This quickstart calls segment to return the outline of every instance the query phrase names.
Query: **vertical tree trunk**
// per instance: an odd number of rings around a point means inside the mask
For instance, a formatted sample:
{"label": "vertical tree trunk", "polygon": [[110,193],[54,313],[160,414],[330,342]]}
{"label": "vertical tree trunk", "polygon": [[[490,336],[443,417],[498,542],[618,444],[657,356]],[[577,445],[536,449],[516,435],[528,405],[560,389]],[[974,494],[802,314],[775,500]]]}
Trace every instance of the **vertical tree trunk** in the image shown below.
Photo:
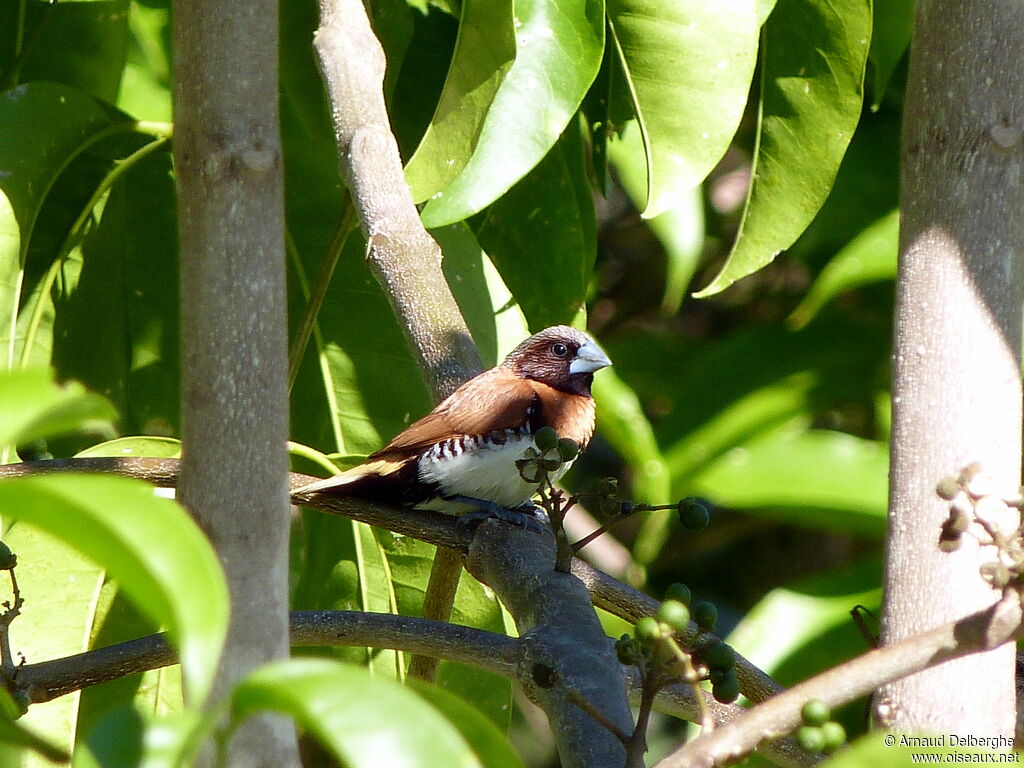
{"label": "vertical tree trunk", "polygon": [[[897,291],[893,394],[893,442],[883,637],[887,644],[983,608],[998,597],[979,577],[978,566],[993,554],[966,536],[961,551],[942,555],[936,547],[940,524],[949,512],[934,490],[938,480],[977,460],[1008,489],[1019,485],[1021,464],[1021,358],[1024,171],[1022,164],[1024,111],[1024,4],[999,0],[918,1],[905,110],[902,183],[901,251]],[[1012,735],[1014,708],[1014,646],[945,664],[888,686],[878,699],[877,713],[882,723],[901,730],[924,729],[939,733]]]}
{"label": "vertical tree trunk", "polygon": [[[208,533],[225,567],[232,600],[231,625],[214,696],[223,695],[234,683],[263,662],[288,656],[287,546],[289,515],[287,488],[287,359],[282,161],[278,114],[278,8],[273,0],[177,0],[174,10],[175,152],[180,221],[184,452],[179,495]],[[229,745],[229,766],[298,766],[294,729],[287,721],[263,717],[248,724]]]}

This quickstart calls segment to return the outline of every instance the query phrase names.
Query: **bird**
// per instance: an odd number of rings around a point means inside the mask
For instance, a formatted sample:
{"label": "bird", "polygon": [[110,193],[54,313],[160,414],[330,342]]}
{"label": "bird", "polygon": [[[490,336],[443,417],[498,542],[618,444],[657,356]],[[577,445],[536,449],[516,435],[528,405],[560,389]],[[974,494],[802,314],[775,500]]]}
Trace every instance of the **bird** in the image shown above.
{"label": "bird", "polygon": [[[530,482],[515,461],[536,455],[535,434],[544,427],[551,427],[559,437],[572,439],[583,451],[595,429],[595,405],[591,392],[594,373],[612,364],[611,360],[590,335],[562,324],[546,328],[523,341],[496,366],[465,382],[426,415],[414,422],[356,467],[300,488],[297,493],[325,493],[469,517],[468,513],[505,517],[504,511],[536,512],[531,500],[538,491],[539,481]],[[547,476],[554,483],[569,467],[571,460]]]}

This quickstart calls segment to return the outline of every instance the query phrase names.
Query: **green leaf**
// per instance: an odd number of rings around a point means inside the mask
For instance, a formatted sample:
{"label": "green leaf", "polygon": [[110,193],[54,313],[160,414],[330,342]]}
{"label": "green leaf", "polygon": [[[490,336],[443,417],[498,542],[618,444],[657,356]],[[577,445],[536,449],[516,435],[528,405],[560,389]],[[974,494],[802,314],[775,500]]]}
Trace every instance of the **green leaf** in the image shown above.
{"label": "green leaf", "polygon": [[52,437],[80,430],[95,431],[107,434],[113,434],[112,422],[117,419],[117,413],[108,401],[99,395],[88,392],[77,382],[69,382],[63,386],[55,383],[49,371],[38,369],[27,369],[0,376],[0,447],[19,445],[43,438]]}
{"label": "green leaf", "polygon": [[877,537],[884,535],[888,484],[888,452],[883,444],[839,432],[807,429],[803,418],[761,435],[730,450],[718,460],[710,462],[687,483],[687,489],[716,503],[806,526],[849,531]]}
{"label": "green leaf", "polygon": [[128,13],[129,43],[121,87],[117,95],[117,106],[137,119],[168,122],[172,120],[170,69],[170,10],[168,0],[158,2],[131,3]]}
{"label": "green leaf", "polygon": [[[103,568],[86,558],[69,543],[32,526],[8,521],[4,541],[18,557],[16,575],[21,594],[25,601],[21,614],[11,625],[12,652],[22,655],[31,663],[69,656],[87,650],[96,610],[96,599],[104,578]],[[71,749],[78,704],[76,696],[64,696],[47,702],[31,706],[21,722],[61,748]],[[0,515],[9,514],[3,501],[5,489],[21,480],[0,481]],[[5,573],[0,580],[5,600],[10,593],[9,579]],[[33,765],[42,765],[42,761],[34,761]]]}
{"label": "green leaf", "polygon": [[651,218],[673,207],[682,192],[700,183],[724,155],[737,129],[745,107],[756,60],[758,41],[757,7],[754,0],[727,0],[711,3],[700,0],[609,0],[610,45],[616,50],[642,133],[647,159],[647,192],[643,215]]}
{"label": "green leaf", "polygon": [[[688,286],[697,268],[704,244],[704,219],[703,196],[700,187],[694,187],[689,191],[679,194],[676,202],[662,213],[648,220],[648,225],[665,250],[666,264],[665,285],[661,308],[664,315],[671,316],[678,311]],[[636,125],[631,123],[622,132],[619,140],[608,144],[609,159],[614,165],[623,188],[638,210],[643,206],[647,191],[646,161],[642,139]]]}
{"label": "green leaf", "polygon": [[444,186],[438,186],[417,200],[431,198],[421,213],[426,226],[435,227],[464,219],[478,212],[505,193],[549,153],[579,107],[600,66],[604,42],[604,0],[515,0],[511,22],[515,29],[515,61],[494,94],[469,158],[461,162],[465,148],[459,147],[459,152],[431,158],[433,166],[451,162],[455,172]]}
{"label": "green leaf", "polygon": [[267,665],[255,671],[234,690],[231,699],[232,714],[236,722],[264,709],[290,715],[338,759],[351,768],[386,765],[405,768],[434,768],[440,764],[456,768],[482,765],[458,731],[434,709],[413,693],[390,680],[370,676],[365,670],[324,659],[295,659]]}
{"label": "green leaf", "polygon": [[0,365],[10,368],[15,358],[15,339],[10,321],[17,316],[23,279],[24,257],[42,205],[56,179],[73,158],[115,125],[124,122],[124,117],[76,89],[49,82],[33,82],[8,90],[0,101],[0,309]]}
{"label": "green leaf", "polygon": [[771,262],[779,252],[792,245],[818,212],[827,197],[861,114],[864,75],[871,30],[871,0],[779,0],[764,28],[759,131],[750,190],[736,242],[721,272],[696,296],[710,296]]}
{"label": "green leaf", "polygon": [[[129,0],[93,0],[89,2],[47,3],[25,2],[26,56],[21,63],[18,80],[35,84],[45,81],[68,84],[78,91],[112,104],[117,97],[127,49]],[[0,72],[4,71],[9,62],[1,61]]]}
{"label": "green leaf", "polygon": [[[57,762],[67,762],[70,758],[67,752],[51,743],[16,721],[21,714],[18,706],[6,689],[0,689],[0,742],[4,745],[17,745],[31,750],[50,761]],[[0,766],[18,766],[19,761],[7,762],[0,757]]]}
{"label": "green leaf", "polygon": [[181,441],[174,438],[149,436],[130,436],[116,439],[97,444],[77,453],[76,457],[106,457],[131,456],[161,458],[181,458]]}
{"label": "green leaf", "polygon": [[523,762],[509,743],[504,731],[499,729],[480,713],[478,709],[440,686],[426,683],[420,680],[412,679],[410,683],[412,688],[445,716],[449,722],[456,726],[461,734],[479,758],[482,764],[490,768],[522,768]]}
{"label": "green leaf", "polygon": [[[670,475],[651,426],[634,391],[611,370],[605,370],[595,376],[593,391],[597,409],[597,422],[600,432],[625,459],[632,469],[632,496],[636,502],[662,504],[670,502]],[[656,557],[667,534],[672,511],[663,510],[646,514],[634,546],[634,554],[639,563],[647,565]]]}
{"label": "green leaf", "polygon": [[873,3],[873,16],[872,37],[869,55],[874,74],[871,103],[873,109],[878,109],[893,73],[909,44],[914,20],[914,0],[879,0]]}
{"label": "green leaf", "polygon": [[836,254],[818,276],[801,302],[787,320],[798,329],[811,321],[821,308],[838,295],[866,284],[895,278],[898,252],[899,222],[899,211],[894,211],[868,227]]}
{"label": "green leaf", "polygon": [[572,125],[540,164],[489,209],[478,225],[477,239],[489,256],[535,332],[550,325],[571,323],[584,303],[591,276],[596,248],[596,222],[592,196],[585,182],[582,143],[578,126]]}
{"label": "green leaf", "polygon": [[195,702],[204,700],[216,670],[227,627],[228,597],[223,575],[213,550],[193,520],[174,502],[155,496],[152,486],[125,478],[69,475],[24,477],[0,483],[0,515],[27,522],[65,541],[108,569],[133,599],[156,623],[165,626],[179,650],[184,676]]}
{"label": "green leaf", "polygon": [[[489,110],[498,88],[513,64],[516,47],[512,0],[465,0],[462,5],[458,37],[445,85],[433,117],[416,151],[406,166],[406,177],[415,202],[422,202],[444,188],[461,172],[473,154]],[[450,222],[437,220],[427,226],[438,226]]]}
{"label": "green leaf", "polygon": [[861,636],[850,617],[850,610],[857,605],[876,611],[881,601],[881,565],[874,557],[865,562],[805,578],[794,584],[773,589],[744,616],[728,638],[728,642],[747,658],[785,685],[794,684],[867,650],[867,640]]}

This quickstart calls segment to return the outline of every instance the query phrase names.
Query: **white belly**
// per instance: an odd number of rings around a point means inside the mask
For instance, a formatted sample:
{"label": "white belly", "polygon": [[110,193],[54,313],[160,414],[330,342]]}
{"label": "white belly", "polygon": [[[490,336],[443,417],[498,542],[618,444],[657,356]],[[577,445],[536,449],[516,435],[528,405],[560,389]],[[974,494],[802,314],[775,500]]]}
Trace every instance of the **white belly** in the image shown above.
{"label": "white belly", "polygon": [[[418,473],[421,481],[438,484],[446,496],[459,495],[492,502],[502,507],[513,508],[533,497],[537,491],[538,483],[528,483],[520,475],[515,461],[524,457],[526,450],[535,446],[531,436],[511,437],[503,446],[476,440],[467,450],[451,450],[450,446],[441,446],[427,453],[419,460]],[[469,505],[436,499],[419,505],[420,508],[459,514],[473,507]],[[561,469],[548,475],[555,482],[569,467],[564,464]]]}

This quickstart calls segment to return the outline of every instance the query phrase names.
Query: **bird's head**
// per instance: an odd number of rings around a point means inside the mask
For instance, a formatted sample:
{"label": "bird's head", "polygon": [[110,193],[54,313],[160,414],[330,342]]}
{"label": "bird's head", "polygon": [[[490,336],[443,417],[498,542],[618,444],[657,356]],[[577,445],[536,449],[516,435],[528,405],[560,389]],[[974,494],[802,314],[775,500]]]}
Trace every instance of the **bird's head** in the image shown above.
{"label": "bird's head", "polygon": [[538,381],[560,390],[577,394],[589,395],[594,372],[612,364],[608,357],[587,333],[565,326],[552,326],[530,337],[517,346],[503,361],[502,366],[511,369],[519,377]]}

